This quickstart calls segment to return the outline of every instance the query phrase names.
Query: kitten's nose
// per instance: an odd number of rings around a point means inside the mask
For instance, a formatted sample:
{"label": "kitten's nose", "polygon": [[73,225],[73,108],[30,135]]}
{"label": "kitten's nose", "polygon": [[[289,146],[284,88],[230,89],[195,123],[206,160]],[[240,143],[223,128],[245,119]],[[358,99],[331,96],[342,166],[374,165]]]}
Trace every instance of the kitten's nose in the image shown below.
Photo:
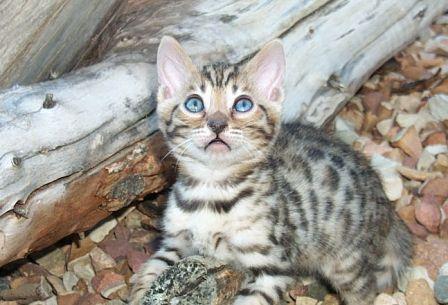
{"label": "kitten's nose", "polygon": [[228,126],[227,121],[227,116],[223,113],[219,111],[217,111],[208,118],[207,124],[212,131],[218,135]]}

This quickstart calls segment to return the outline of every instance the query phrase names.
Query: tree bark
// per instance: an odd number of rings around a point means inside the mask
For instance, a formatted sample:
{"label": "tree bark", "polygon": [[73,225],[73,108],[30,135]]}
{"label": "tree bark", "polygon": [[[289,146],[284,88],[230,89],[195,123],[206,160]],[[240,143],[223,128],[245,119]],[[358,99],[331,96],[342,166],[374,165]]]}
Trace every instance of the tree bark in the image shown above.
{"label": "tree bark", "polygon": [[[238,62],[250,56],[269,40],[279,37],[283,40],[287,56],[286,99],[284,110],[284,120],[300,119],[320,126],[351,96],[376,68],[411,41],[439,14],[448,8],[448,0],[387,0],[379,1],[345,0],[305,0],[221,1],[203,0],[167,2],[160,0],[131,0],[124,15],[116,26],[120,29],[111,41],[99,48],[109,50],[100,54],[101,62],[55,80],[26,87],[15,87],[0,93],[0,214],[0,265],[49,245],[66,235],[84,230],[109,214],[113,210],[129,204],[130,200],[165,187],[171,179],[161,160],[166,151],[159,146],[155,147],[163,139],[153,136],[157,129],[154,111],[156,82],[155,55],[160,38],[164,35],[172,35],[179,39],[198,64],[219,60]],[[128,167],[112,166],[117,162],[124,162],[140,151],[140,140],[147,150],[145,158],[151,160]],[[118,199],[113,196],[115,187],[128,195]],[[113,209],[107,208],[112,200]]]}
{"label": "tree bark", "polygon": [[2,0],[0,4],[0,88],[6,88],[15,84],[27,84],[48,79],[69,71],[88,55],[104,31],[115,19],[126,2],[121,0],[78,0],[74,1],[68,0]]}

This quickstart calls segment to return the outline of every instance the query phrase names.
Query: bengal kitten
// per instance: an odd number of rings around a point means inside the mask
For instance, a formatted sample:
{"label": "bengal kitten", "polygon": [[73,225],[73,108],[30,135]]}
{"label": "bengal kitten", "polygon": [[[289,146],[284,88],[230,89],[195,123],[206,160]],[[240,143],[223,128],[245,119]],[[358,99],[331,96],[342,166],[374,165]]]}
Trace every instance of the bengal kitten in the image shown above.
{"label": "bengal kitten", "polygon": [[235,305],[271,305],[280,303],[282,295],[300,274],[310,274],[322,278],[338,292],[347,305],[372,305],[378,290],[396,281],[409,264],[411,252],[411,236],[387,199],[378,176],[365,159],[348,146],[313,127],[296,122],[282,124],[280,119],[283,97],[282,85],[285,71],[285,59],[282,45],[278,39],[268,44],[245,65],[216,64],[204,67],[200,73],[177,41],[170,37],[164,37],[159,45],[157,64],[160,85],[157,110],[160,127],[179,165],[177,180],[171,191],[163,220],[164,238],[161,247],[132,279],[133,287],[131,304],[137,304],[154,279],[164,270],[182,258],[196,254],[211,256],[245,270],[251,275],[235,299]]}

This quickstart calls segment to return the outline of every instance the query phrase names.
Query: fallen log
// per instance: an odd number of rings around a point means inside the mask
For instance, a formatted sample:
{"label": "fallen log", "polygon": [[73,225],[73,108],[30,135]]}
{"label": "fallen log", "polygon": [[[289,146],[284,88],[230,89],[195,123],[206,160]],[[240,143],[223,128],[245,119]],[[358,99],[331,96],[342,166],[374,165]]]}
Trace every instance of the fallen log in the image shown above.
{"label": "fallen log", "polygon": [[[0,265],[21,257],[32,251],[48,246],[64,236],[84,230],[132,200],[167,186],[170,180],[169,171],[161,160],[165,153],[161,138],[152,136],[157,130],[154,95],[156,86],[155,56],[158,43],[163,35],[171,35],[179,39],[198,64],[218,60],[238,62],[250,56],[261,46],[273,38],[280,37],[284,42],[288,65],[284,119],[289,120],[299,118],[317,125],[323,124],[359,87],[366,78],[380,65],[408,43],[438,15],[448,8],[448,1],[414,0],[365,2],[360,0],[276,1],[217,1],[206,0],[166,2],[148,1],[131,1],[120,21],[119,30],[109,44],[108,50],[100,63],[79,70],[54,81],[6,90],[0,93],[0,239]],[[142,140],[147,150],[141,163],[111,172],[112,164],[124,162],[136,154]],[[117,199],[111,195],[116,188],[127,195]],[[269,26],[260,26],[260,21],[269,22]]]}
{"label": "fallen log", "polygon": [[120,0],[79,0],[75,1],[65,0],[7,0],[0,2],[0,88],[6,88],[16,84],[28,84],[38,81],[46,80],[69,71],[87,57],[99,42],[99,38],[119,14],[125,2]]}

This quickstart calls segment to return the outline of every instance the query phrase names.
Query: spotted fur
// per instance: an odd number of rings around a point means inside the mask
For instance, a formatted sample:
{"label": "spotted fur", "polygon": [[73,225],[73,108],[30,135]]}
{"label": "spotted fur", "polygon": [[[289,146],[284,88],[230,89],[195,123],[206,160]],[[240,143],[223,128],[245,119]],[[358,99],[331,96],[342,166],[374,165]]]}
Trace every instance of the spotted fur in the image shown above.
{"label": "spotted fur", "polygon": [[[235,305],[278,305],[284,291],[301,275],[310,274],[322,278],[336,289],[348,305],[363,305],[372,304],[377,291],[397,279],[409,263],[411,243],[410,233],[396,215],[383,190],[378,176],[365,159],[348,146],[313,127],[298,123],[281,124],[280,117],[282,96],[281,90],[270,95],[263,94],[252,77],[260,63],[256,57],[245,66],[218,64],[207,66],[200,72],[196,71],[185,58],[189,73],[188,81],[180,91],[160,86],[158,112],[161,130],[178,161],[179,173],[170,195],[164,218],[164,239],[160,250],[148,261],[134,278],[133,297],[135,304],[152,280],[165,269],[183,257],[195,254],[212,256],[246,270],[251,276],[236,298]],[[216,111],[224,114],[227,120],[225,129],[219,134],[232,148],[224,153],[210,153],[204,145],[216,136],[206,124]],[[193,94],[201,97],[205,105],[205,112],[193,115],[184,109],[183,101]],[[250,97],[256,107],[245,115],[236,114],[232,109],[233,102],[241,95]],[[264,52],[270,53],[271,44]]]}

